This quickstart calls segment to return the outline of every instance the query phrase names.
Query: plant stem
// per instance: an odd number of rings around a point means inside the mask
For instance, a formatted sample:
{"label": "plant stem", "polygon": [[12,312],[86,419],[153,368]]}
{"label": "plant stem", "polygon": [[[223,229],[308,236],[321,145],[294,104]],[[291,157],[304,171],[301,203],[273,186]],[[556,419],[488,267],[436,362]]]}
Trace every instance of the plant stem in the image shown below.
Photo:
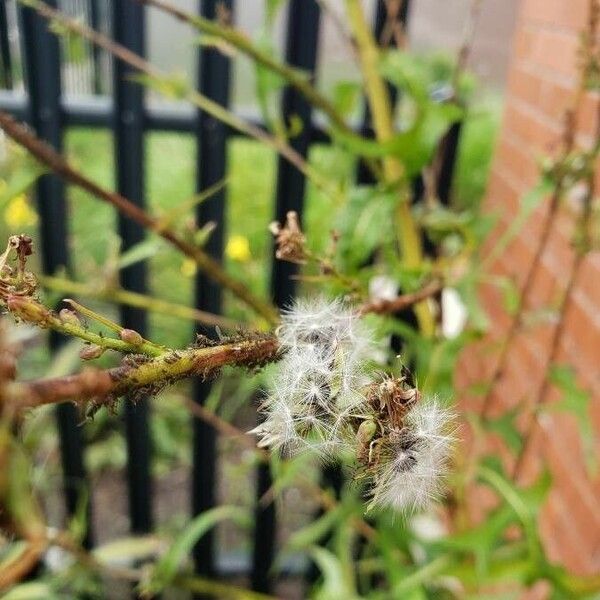
{"label": "plant stem", "polygon": [[116,398],[143,388],[147,390],[151,388],[159,389],[187,377],[196,376],[207,378],[216,376],[221,368],[227,365],[254,368],[278,359],[279,345],[275,337],[269,335],[265,335],[220,345],[200,348],[193,347],[182,350],[172,350],[142,362],[125,362],[120,366],[106,370],[89,369],[75,375],[24,382],[7,383],[5,391],[6,402],[17,412],[39,406],[70,401],[83,406],[91,399],[95,407],[112,406]]}
{"label": "plant stem", "polygon": [[232,293],[266,319],[269,324],[276,324],[278,320],[278,313],[271,304],[255,296],[251,290],[241,282],[225,272],[222,266],[201,248],[186,241],[170,229],[163,227],[160,220],[153,217],[119,193],[110,191],[97,184],[72,167],[65,158],[38,138],[27,128],[13,119],[8,113],[0,110],[0,126],[8,136],[28,150],[36,159],[69,183],[77,186],[98,198],[112,205],[124,215],[160,236],[183,253],[193,259],[201,270],[210,278]]}
{"label": "plant stem", "polygon": [[[516,314],[512,321],[501,348],[500,355],[491,376],[487,391],[482,403],[481,414],[483,418],[487,417],[492,404],[494,392],[505,371],[513,342],[521,329],[528,305],[528,300],[534,284],[536,274],[549,241],[554,222],[557,216],[564,190],[565,179],[569,174],[564,172],[564,168],[560,166],[560,172],[555,175],[554,187],[535,252],[534,256],[527,270],[524,283],[519,294]],[[585,71],[585,61],[583,61],[578,85],[571,106],[565,111],[562,138],[562,152],[557,164],[562,165],[569,157],[575,145],[575,136],[577,127],[576,116],[582,104],[586,87],[587,75]],[[598,24],[595,17],[598,0],[590,0],[588,24],[586,34],[582,39],[582,55],[589,56],[592,51],[589,41],[595,39]],[[596,137],[593,153],[599,153],[598,144],[600,137],[600,131]]]}
{"label": "plant stem", "polygon": [[124,353],[130,353],[143,354],[154,357],[164,354],[168,349],[146,340],[139,344],[131,344],[120,339],[108,337],[92,332],[82,325],[69,321],[62,320],[58,315],[32,298],[21,296],[9,296],[6,300],[7,307],[14,317],[43,328],[48,328],[68,336],[76,337],[105,349],[109,349]]}
{"label": "plant stem", "polygon": [[[576,231],[581,237],[581,248],[576,249],[576,253],[559,309],[558,322],[554,330],[550,344],[550,351],[546,369],[547,371],[555,366],[560,351],[561,343],[566,327],[566,316],[573,301],[573,293],[577,285],[586,258],[591,246],[591,237],[592,205],[595,195],[595,160],[588,168],[587,189],[581,214],[577,224]],[[535,397],[529,418],[523,434],[523,444],[514,464],[512,475],[516,481],[519,477],[530,452],[534,434],[538,421],[538,415],[540,408],[548,402],[550,392],[553,384],[548,372],[545,372],[541,387]]]}
{"label": "plant stem", "polygon": [[375,314],[389,314],[401,311],[426,299],[435,296],[443,290],[444,285],[441,280],[434,280],[415,292],[400,295],[393,299],[389,300],[375,300],[365,304],[360,307],[360,314],[374,313]]}
{"label": "plant stem", "polygon": [[196,321],[211,326],[216,326],[229,330],[237,330],[245,328],[244,324],[222,316],[207,312],[184,305],[171,302],[150,296],[119,288],[109,287],[98,289],[93,286],[60,277],[42,275],[37,277],[42,286],[48,289],[84,297],[126,305],[178,318]]}
{"label": "plant stem", "polygon": [[[371,112],[375,134],[378,141],[388,143],[394,136],[393,112],[389,93],[385,82],[379,73],[379,50],[368,26],[359,0],[346,0],[347,11],[351,27],[356,41],[367,97]],[[420,268],[423,260],[422,245],[419,232],[411,212],[410,199],[404,168],[400,160],[394,157],[385,157],[383,164],[384,176],[387,183],[398,187],[398,201],[396,211],[399,233],[399,240],[404,266],[410,269]],[[435,322],[427,304],[421,302],[414,307],[421,331],[425,335],[432,336],[435,330]]]}
{"label": "plant stem", "polygon": [[137,0],[143,4],[155,7],[188,24],[200,32],[223,40],[255,62],[275,73],[300,92],[313,107],[321,111],[330,119],[331,123],[349,135],[356,135],[340,115],[333,104],[314,87],[305,73],[296,68],[282,62],[260,49],[241,31],[232,26],[223,24],[183,10],[164,0]]}

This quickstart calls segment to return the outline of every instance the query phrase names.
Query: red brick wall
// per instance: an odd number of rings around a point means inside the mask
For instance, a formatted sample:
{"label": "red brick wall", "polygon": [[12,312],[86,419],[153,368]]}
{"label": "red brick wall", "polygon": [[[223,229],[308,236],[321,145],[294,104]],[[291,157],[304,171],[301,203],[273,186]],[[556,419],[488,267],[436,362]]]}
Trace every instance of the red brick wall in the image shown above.
{"label": "red brick wall", "polygon": [[[585,30],[590,0],[521,0],[514,36],[504,115],[487,194],[486,209],[498,215],[498,227],[490,242],[513,220],[522,197],[539,179],[539,159],[555,153],[559,149],[565,111],[573,102],[579,78],[577,66],[581,31]],[[543,432],[538,426],[528,471],[532,472],[542,455],[548,462],[554,478],[554,486],[544,511],[542,534],[550,556],[575,572],[588,573],[600,571],[600,481],[590,479],[586,473],[574,418],[565,413],[546,414]],[[593,394],[592,416],[597,434],[600,428],[600,252],[587,257],[567,315],[567,327],[560,346],[559,362],[573,364],[579,383]],[[494,394],[491,412],[496,414],[519,403],[531,403],[541,386],[548,358],[550,341],[555,323],[539,321],[526,327],[515,339],[504,375]],[[564,201],[552,232],[550,242],[535,279],[528,305],[533,309],[556,306],[561,297],[574,256],[570,241],[578,209],[577,198]],[[493,370],[499,347],[511,319],[503,308],[501,291],[486,285],[480,294],[490,317],[491,330],[486,340],[468,349],[462,357],[457,374],[458,386],[466,390],[471,383],[483,381]],[[513,276],[520,286],[535,250],[548,202],[543,202],[519,235],[496,262],[492,270],[499,274]],[[577,114],[577,144],[588,146],[596,124],[598,95],[587,93]],[[481,406],[481,396],[465,400],[473,407]],[[596,447],[600,456],[600,443],[597,436]],[[550,401],[559,395],[554,389]]]}

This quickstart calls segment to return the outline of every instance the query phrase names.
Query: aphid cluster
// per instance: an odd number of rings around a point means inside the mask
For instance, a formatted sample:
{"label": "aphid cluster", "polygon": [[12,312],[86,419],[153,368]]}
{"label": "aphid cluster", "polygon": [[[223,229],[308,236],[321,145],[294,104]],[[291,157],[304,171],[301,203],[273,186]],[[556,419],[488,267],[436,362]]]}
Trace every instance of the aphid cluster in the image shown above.
{"label": "aphid cluster", "polygon": [[298,301],[284,314],[277,335],[284,354],[272,379],[269,392],[261,407],[265,420],[251,432],[260,436],[259,445],[290,454],[311,450],[325,462],[351,449],[359,466],[359,478],[367,482],[371,508],[389,506],[402,510],[422,507],[439,494],[452,444],[452,414],[435,402],[420,399],[419,392],[404,378],[384,377],[382,381],[370,382],[366,366],[373,349],[373,337],[359,319],[357,313],[338,301],[329,302],[323,299]]}

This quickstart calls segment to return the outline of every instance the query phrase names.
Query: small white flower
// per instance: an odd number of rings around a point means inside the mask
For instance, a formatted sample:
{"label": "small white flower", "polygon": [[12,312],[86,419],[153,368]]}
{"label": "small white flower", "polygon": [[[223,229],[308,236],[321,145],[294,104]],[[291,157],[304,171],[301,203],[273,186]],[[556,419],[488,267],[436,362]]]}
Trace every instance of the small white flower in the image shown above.
{"label": "small white flower", "polygon": [[382,507],[390,507],[405,511],[421,509],[428,505],[441,494],[454,439],[454,416],[452,412],[440,406],[437,402],[425,400],[416,404],[406,415],[403,428],[399,431],[391,431],[382,458],[375,471],[369,508]]}

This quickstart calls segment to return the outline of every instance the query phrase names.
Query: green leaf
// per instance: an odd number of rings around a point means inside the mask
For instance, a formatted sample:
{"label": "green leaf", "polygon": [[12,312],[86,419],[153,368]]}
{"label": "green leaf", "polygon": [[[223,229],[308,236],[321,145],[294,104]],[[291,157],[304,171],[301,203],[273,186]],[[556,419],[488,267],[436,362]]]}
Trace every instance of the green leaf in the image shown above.
{"label": "green leaf", "polygon": [[265,0],[265,12],[268,25],[272,25],[278,13],[285,1],[286,0]]}
{"label": "green leaf", "polygon": [[0,209],[16,196],[26,192],[34,185],[38,178],[47,172],[47,168],[39,164],[31,158],[27,156],[16,161],[16,165],[4,177],[5,185],[0,190]]}
{"label": "green leaf", "polygon": [[328,511],[305,527],[293,533],[286,544],[286,548],[292,551],[306,548],[319,542],[332,528],[336,526],[343,514],[343,507],[341,504]]}
{"label": "green leaf", "polygon": [[522,526],[529,549],[529,556],[540,562],[543,558],[542,544],[538,532],[536,518],[542,503],[545,499],[550,488],[551,482],[550,476],[547,472],[543,473],[536,483],[526,490],[517,488],[514,483],[507,478],[501,470],[488,467],[480,464],[478,475],[481,480],[489,485],[498,493],[517,516]]}
{"label": "green leaf", "polygon": [[413,176],[419,173],[431,160],[442,136],[446,133],[451,124],[461,119],[462,111],[457,106],[449,104],[439,104],[431,102],[423,107],[422,111],[411,128],[404,132],[395,135],[389,142],[389,153],[402,161],[408,176]]}
{"label": "green leaf", "polygon": [[553,188],[553,184],[551,180],[547,178],[542,178],[534,188],[525,194],[521,200],[517,215],[513,217],[510,224],[498,240],[487,256],[485,262],[486,265],[492,264],[506,249],[511,242],[520,231],[527,220],[542,200],[552,193]]}
{"label": "green leaf", "polygon": [[520,290],[513,278],[503,277],[501,285],[503,303],[503,307],[509,315],[515,315],[519,309],[520,305]]}
{"label": "green leaf", "polygon": [[239,507],[229,506],[221,506],[206,511],[191,521],[177,538],[168,550],[153,567],[148,581],[140,584],[142,592],[148,594],[158,593],[172,582],[185,558],[190,554],[193,547],[202,536],[220,522],[226,520],[232,520],[247,527],[250,523],[247,512]]}
{"label": "green leaf", "polygon": [[523,446],[523,441],[520,433],[516,425],[516,420],[520,411],[519,406],[505,412],[499,417],[493,419],[491,418],[483,420],[482,424],[486,429],[499,435],[514,454],[517,455],[521,450]]}
{"label": "green leaf", "polygon": [[554,365],[550,370],[550,379],[563,395],[560,400],[544,407],[543,410],[568,412],[574,416],[577,422],[587,468],[590,475],[594,477],[598,470],[598,460],[595,449],[595,437],[593,423],[590,412],[591,400],[591,394],[578,385],[575,372],[571,366],[565,365]]}
{"label": "green leaf", "polygon": [[418,102],[427,102],[429,97],[428,88],[429,81],[421,59],[410,53],[403,50],[391,50],[384,53],[380,62],[379,69],[382,76],[397,87],[407,92]]}
{"label": "green leaf", "polygon": [[394,240],[393,221],[393,212],[396,199],[392,193],[374,187],[364,186],[355,188],[351,191],[347,206],[341,215],[342,221],[337,224],[341,235],[338,247],[340,257],[347,267],[358,267],[366,262],[372,253],[386,241]]}
{"label": "green leaf", "polygon": [[338,113],[342,116],[352,115],[357,108],[361,93],[362,87],[359,82],[351,81],[340,81],[335,84],[333,92],[333,102]]}
{"label": "green leaf", "polygon": [[116,539],[95,548],[92,552],[94,556],[98,561],[109,564],[124,563],[146,560],[158,554],[165,543],[156,536],[148,535],[149,536],[129,537]]}
{"label": "green leaf", "polygon": [[118,265],[119,269],[124,269],[137,263],[148,259],[156,255],[160,249],[162,244],[161,240],[157,238],[149,238],[132,246],[119,255]]}
{"label": "green leaf", "polygon": [[322,600],[330,600],[334,598],[338,598],[346,600],[352,600],[358,598],[353,581],[350,581],[345,572],[339,559],[331,551],[318,547],[313,547],[309,553],[310,557],[314,560],[323,577],[323,581],[321,587],[320,585],[313,597]]}
{"label": "green leaf", "polygon": [[57,594],[48,583],[32,581],[34,582],[25,583],[18,585],[12,588],[2,596],[2,600],[65,600],[65,596]]}

